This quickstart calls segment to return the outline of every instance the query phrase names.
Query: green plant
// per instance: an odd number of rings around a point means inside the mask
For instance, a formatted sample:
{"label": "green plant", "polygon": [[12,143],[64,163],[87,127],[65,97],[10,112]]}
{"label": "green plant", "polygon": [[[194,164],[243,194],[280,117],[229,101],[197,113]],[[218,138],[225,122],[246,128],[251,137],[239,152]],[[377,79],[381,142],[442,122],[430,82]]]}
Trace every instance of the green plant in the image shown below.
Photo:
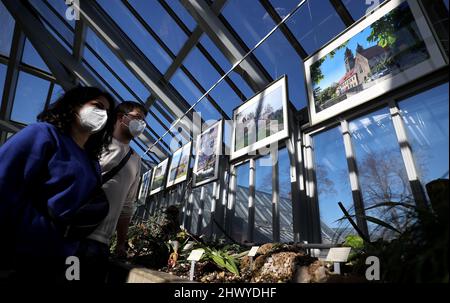
{"label": "green plant", "polygon": [[[376,256],[380,259],[382,282],[449,282],[448,259],[449,222],[448,207],[449,201],[448,194],[449,180],[436,180],[426,185],[432,208],[417,206],[405,203],[385,202],[369,207],[373,209],[383,207],[390,209],[399,209],[408,217],[407,224],[400,230],[394,227],[389,223],[378,219],[374,220],[370,217],[366,217],[367,220],[394,232],[395,237],[387,240],[381,238],[374,241],[365,241],[363,247],[359,247],[361,241],[355,237],[351,237],[346,240],[348,246],[360,248],[352,259],[355,266],[355,271],[363,275],[366,268],[365,261],[368,256]],[[352,221],[351,216],[346,215],[347,219]]]}
{"label": "green plant", "polygon": [[223,269],[225,269],[234,274],[237,276],[241,276],[238,268],[236,259],[232,256],[228,254],[225,250],[219,250],[205,246],[203,247],[202,247],[205,251],[204,255],[204,259],[209,260],[213,262],[219,267]]}
{"label": "green plant", "polygon": [[[180,230],[178,219],[179,215],[178,208],[175,206],[169,206],[168,208],[160,210],[146,220],[134,224],[129,227],[128,234],[128,255],[132,262],[152,268],[160,268],[166,265],[168,260],[170,251],[167,247],[167,241],[176,235]],[[115,237],[110,248],[113,253],[116,242]]]}

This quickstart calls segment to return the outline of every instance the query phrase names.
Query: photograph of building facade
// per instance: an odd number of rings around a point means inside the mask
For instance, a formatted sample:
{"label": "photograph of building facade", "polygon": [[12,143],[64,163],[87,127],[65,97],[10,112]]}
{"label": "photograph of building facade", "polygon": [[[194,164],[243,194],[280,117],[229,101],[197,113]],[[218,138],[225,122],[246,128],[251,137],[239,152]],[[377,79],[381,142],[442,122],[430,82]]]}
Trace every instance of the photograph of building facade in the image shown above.
{"label": "photograph of building facade", "polygon": [[403,3],[359,33],[343,43],[329,54],[312,64],[310,69],[312,82],[314,103],[316,113],[329,108],[365,90],[391,78],[430,58],[428,51],[408,2]]}
{"label": "photograph of building facade", "polygon": [[[33,281],[78,285],[94,279],[101,284],[152,282],[145,291],[180,300],[215,301],[211,291],[204,299],[174,296],[180,287],[193,294],[224,283],[238,283],[235,291],[260,290],[269,282],[278,293],[271,299],[287,298],[286,289],[294,288],[293,297],[304,298],[296,283],[367,283],[379,290],[394,282],[403,301],[420,286],[403,291],[402,284],[448,284],[449,196],[449,0],[181,0],[79,0],[0,0],[0,236],[4,244],[0,250],[0,282]],[[130,147],[134,152],[116,176],[103,186],[105,153],[111,155],[110,167],[120,162]],[[313,286],[314,298],[347,296],[335,291],[319,292]],[[100,205],[107,216],[91,224],[83,224],[98,215],[93,206]],[[327,256],[343,249],[350,252],[343,262]],[[73,257],[80,259],[81,271],[65,262]],[[203,249],[203,256],[194,263],[189,255]],[[266,300],[258,295],[237,301]],[[259,247],[253,257],[247,255],[255,247]],[[242,283],[253,283],[251,288],[241,287]],[[364,294],[386,294],[370,290]],[[438,296],[434,288],[427,296]]]}

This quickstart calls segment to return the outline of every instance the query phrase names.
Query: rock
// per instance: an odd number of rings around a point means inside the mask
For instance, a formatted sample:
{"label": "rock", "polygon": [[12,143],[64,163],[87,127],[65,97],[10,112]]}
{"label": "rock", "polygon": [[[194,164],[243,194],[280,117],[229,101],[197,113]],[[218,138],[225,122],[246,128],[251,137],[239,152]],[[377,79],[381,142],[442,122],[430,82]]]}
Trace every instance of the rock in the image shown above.
{"label": "rock", "polygon": [[296,283],[310,283],[312,278],[311,277],[310,273],[309,275],[309,270],[307,266],[299,266],[297,270],[294,277],[293,282]]}
{"label": "rock", "polygon": [[263,255],[259,256],[254,260],[254,271],[259,270],[264,264],[267,257]]}
{"label": "rock", "polygon": [[294,252],[279,252],[281,253],[276,253],[267,258],[258,260],[261,263],[264,259],[264,264],[261,266],[259,266],[254,275],[252,281],[272,282],[276,282],[280,281],[285,282],[292,280],[294,276],[296,264],[296,260],[300,255]]}
{"label": "rock", "polygon": [[273,249],[274,245],[273,243],[267,243],[263,245],[258,248],[257,254],[264,255],[271,251]]}
{"label": "rock", "polygon": [[321,283],[326,282],[326,281],[328,277],[327,272],[329,271],[323,266],[321,266],[317,268],[314,273],[314,282],[319,283]]}
{"label": "rock", "polygon": [[250,257],[248,256],[246,256],[242,258],[240,262],[240,268],[241,272],[250,270]]}

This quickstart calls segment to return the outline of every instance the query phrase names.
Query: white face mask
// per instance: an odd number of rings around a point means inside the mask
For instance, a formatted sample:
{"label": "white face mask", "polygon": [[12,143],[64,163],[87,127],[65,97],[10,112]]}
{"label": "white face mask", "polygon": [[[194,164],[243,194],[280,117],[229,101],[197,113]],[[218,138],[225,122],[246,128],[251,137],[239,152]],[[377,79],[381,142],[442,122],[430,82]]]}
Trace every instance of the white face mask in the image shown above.
{"label": "white face mask", "polygon": [[80,123],[83,128],[87,130],[91,133],[95,133],[103,129],[106,124],[108,118],[107,111],[102,109],[97,108],[93,106],[84,106],[80,111],[78,115]]}
{"label": "white face mask", "polygon": [[130,120],[128,126],[130,133],[133,137],[137,137],[143,133],[145,129],[146,125],[146,123],[142,120]]}

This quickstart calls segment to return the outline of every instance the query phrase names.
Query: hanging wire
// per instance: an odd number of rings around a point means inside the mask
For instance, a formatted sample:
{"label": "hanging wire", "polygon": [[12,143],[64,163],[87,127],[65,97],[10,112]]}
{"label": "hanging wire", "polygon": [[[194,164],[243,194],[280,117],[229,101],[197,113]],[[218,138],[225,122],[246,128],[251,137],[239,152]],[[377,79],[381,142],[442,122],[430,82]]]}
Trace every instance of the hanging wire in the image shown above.
{"label": "hanging wire", "polygon": [[144,155],[150,152],[167,134],[171,132],[180,121],[198,104],[224,79],[238,66],[264,42],[283,24],[293,15],[294,15],[307,0],[303,0],[272,29],[268,34],[264,37],[250,50],[239,60],[232,66],[230,70],[223,75],[218,81],[197,100],[187,111],[174,122],[164,134],[160,137],[145,151]]}

